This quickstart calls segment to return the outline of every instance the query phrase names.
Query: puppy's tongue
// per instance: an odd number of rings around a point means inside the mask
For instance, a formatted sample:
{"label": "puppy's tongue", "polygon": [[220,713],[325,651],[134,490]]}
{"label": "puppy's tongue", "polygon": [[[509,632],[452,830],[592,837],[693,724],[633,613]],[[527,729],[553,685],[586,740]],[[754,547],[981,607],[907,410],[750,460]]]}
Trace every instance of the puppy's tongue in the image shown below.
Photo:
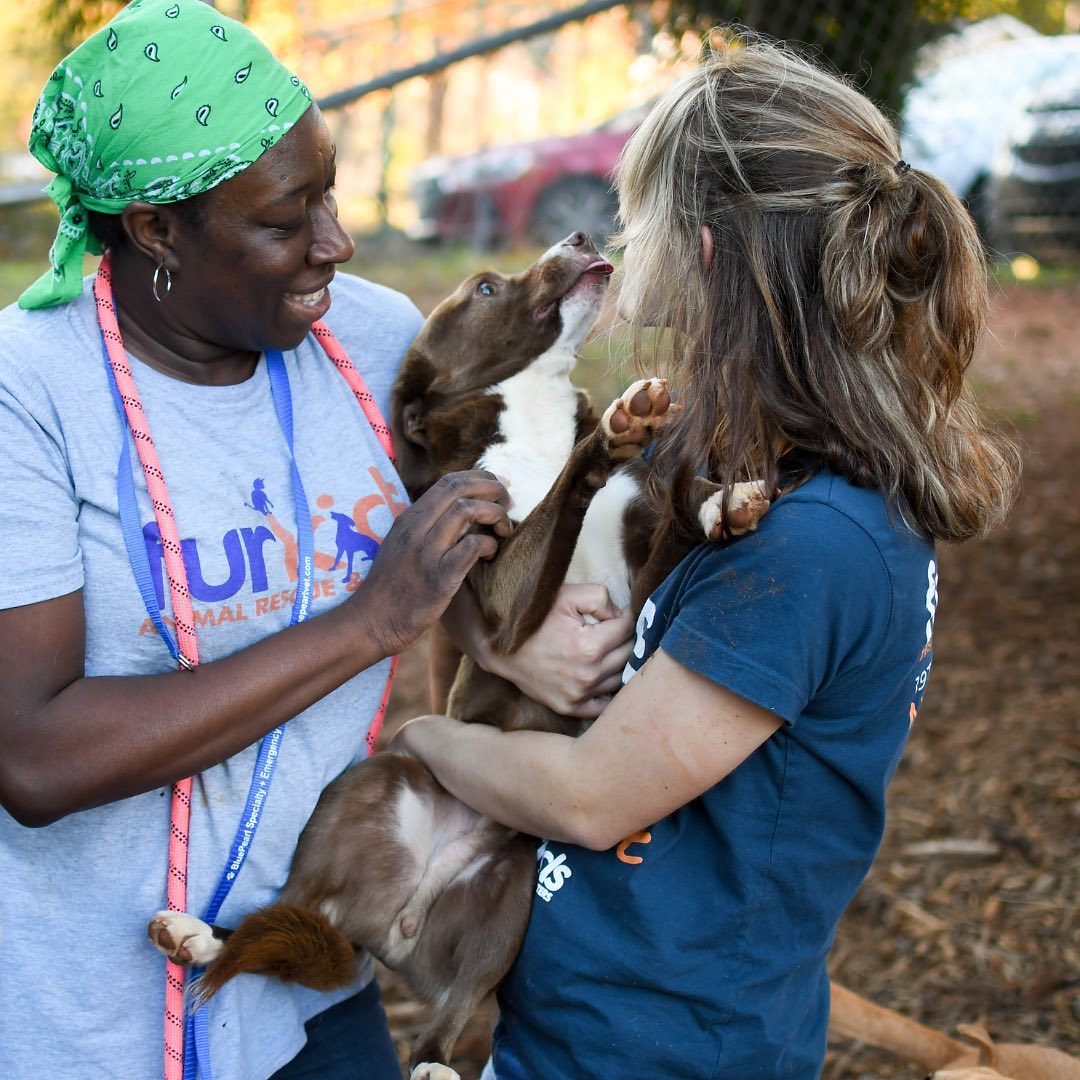
{"label": "puppy's tongue", "polygon": [[589,264],[563,297],[539,308],[533,312],[533,318],[539,321],[545,319],[555,308],[561,299],[574,293],[583,286],[606,286],[609,279],[614,269],[611,264],[603,260],[597,260]]}
{"label": "puppy's tongue", "polygon": [[605,283],[613,272],[614,268],[610,263],[602,260],[597,260],[589,265],[585,270],[582,276],[581,281],[588,283]]}

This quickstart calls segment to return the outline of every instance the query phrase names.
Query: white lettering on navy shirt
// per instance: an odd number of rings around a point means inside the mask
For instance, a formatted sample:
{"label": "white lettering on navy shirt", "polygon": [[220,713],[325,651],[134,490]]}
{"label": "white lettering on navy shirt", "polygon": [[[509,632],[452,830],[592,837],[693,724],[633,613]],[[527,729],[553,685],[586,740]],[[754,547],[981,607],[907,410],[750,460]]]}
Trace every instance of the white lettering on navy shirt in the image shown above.
{"label": "white lettering on navy shirt", "polygon": [[639,668],[646,652],[646,632],[652,628],[657,608],[650,597],[644,604],[636,624],[636,639],[632,654],[625,666],[622,676],[624,686]]}
{"label": "white lettering on navy shirt", "polygon": [[538,847],[537,853],[539,865],[538,881],[536,892],[539,897],[546,902],[550,902],[554,893],[560,890],[568,878],[572,877],[572,870],[566,863],[568,858],[565,853],[555,856],[548,849],[548,840]]}
{"label": "white lettering on navy shirt", "polygon": [[925,641],[919,659],[926,662],[916,676],[908,716],[909,726],[914,723],[921,705],[932,665],[932,645],[934,624],[938,602],[938,569],[935,560],[931,559],[927,567],[927,588],[925,596],[925,606],[928,616],[925,626]]}

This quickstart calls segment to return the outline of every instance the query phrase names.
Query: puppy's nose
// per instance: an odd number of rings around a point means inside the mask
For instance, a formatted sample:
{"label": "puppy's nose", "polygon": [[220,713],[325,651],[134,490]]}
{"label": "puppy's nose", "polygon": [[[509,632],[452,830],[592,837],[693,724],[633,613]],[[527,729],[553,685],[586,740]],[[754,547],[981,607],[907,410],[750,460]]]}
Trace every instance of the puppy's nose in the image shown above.
{"label": "puppy's nose", "polygon": [[590,237],[580,230],[572,233],[560,245],[575,249],[580,249],[581,253],[589,255],[595,255],[597,250]]}

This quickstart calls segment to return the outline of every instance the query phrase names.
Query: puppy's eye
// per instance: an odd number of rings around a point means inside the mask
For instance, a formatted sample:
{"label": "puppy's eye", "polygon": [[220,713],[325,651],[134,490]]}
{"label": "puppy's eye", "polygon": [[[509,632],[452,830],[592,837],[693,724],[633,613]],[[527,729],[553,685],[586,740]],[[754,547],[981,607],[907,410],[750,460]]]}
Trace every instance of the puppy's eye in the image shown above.
{"label": "puppy's eye", "polygon": [[477,290],[480,295],[487,297],[495,295],[496,289],[492,282],[484,281],[478,285]]}

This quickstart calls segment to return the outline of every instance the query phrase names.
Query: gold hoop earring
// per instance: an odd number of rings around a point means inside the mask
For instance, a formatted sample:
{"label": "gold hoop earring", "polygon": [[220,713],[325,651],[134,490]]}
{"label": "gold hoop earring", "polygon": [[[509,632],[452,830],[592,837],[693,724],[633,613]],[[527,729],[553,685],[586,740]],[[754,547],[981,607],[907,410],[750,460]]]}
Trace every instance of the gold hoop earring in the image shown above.
{"label": "gold hoop earring", "polygon": [[[171,291],[172,285],[172,280],[171,273],[167,266],[162,262],[155,269],[152,280],[152,290],[155,300],[160,303],[164,301]],[[164,269],[164,292],[160,292],[160,285],[161,273]]]}

